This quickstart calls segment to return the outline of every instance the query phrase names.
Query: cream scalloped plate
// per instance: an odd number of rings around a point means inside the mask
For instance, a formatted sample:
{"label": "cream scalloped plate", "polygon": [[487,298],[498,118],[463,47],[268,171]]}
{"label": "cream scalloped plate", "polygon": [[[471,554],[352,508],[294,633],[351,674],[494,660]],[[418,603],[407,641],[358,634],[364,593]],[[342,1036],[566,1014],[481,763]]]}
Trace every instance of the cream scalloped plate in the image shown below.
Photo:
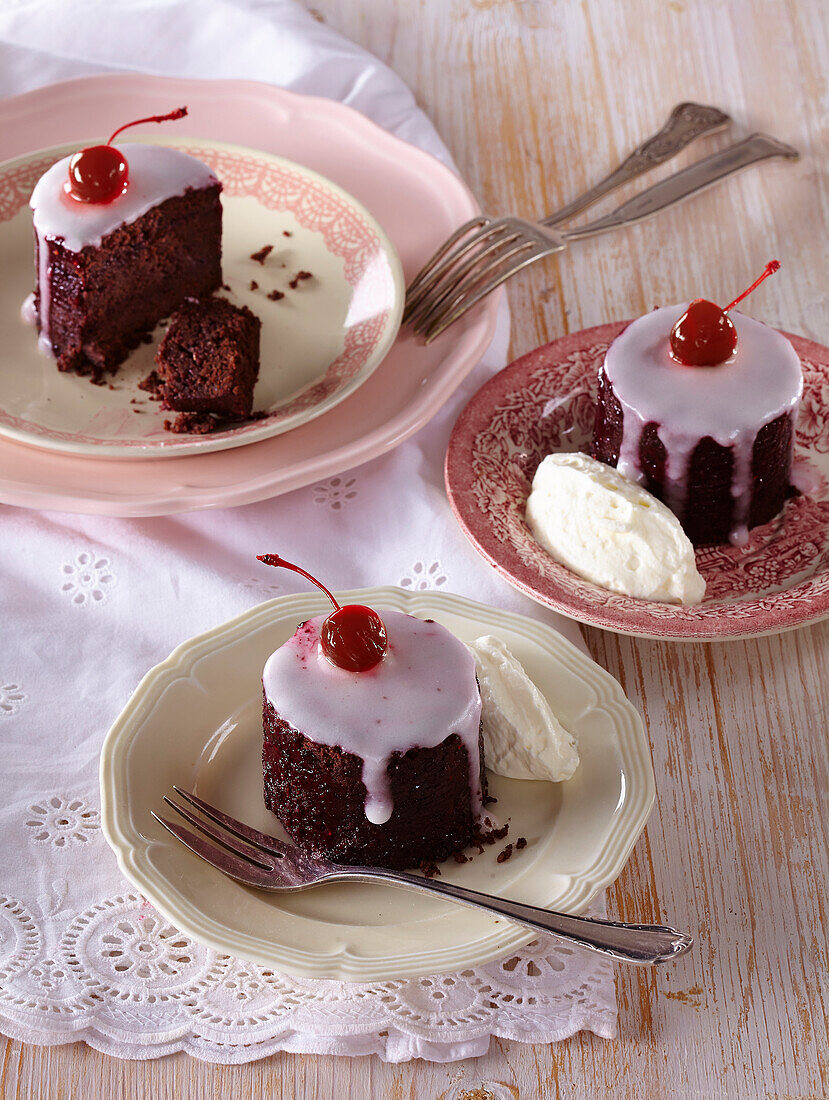
{"label": "cream scalloped plate", "polygon": [[[310,594],[277,598],[187,642],[146,675],[105,739],[100,766],[103,829],[125,875],[178,928],[210,947],[301,977],[367,981],[419,976],[471,967],[499,958],[529,942],[533,933],[510,922],[402,889],[361,884],[331,884],[291,895],[252,890],[228,879],[175,841],[152,817],[173,783],[196,790],[203,798],[260,829],[285,837],[276,818],[263,805],[261,762],[261,670],[270,653],[289,638],[300,621],[324,610],[325,598]],[[443,877],[472,888],[575,914],[619,874],[645,824],[654,798],[654,780],[643,722],[614,679],[548,626],[459,597],[438,592],[411,593],[385,586],[344,593],[340,598],[436,619],[465,641],[493,632],[511,648],[579,743],[581,763],[573,779],[563,784],[507,780],[490,774],[490,790],[498,799],[493,816],[510,823],[510,840],[524,835],[529,845],[503,864],[495,863],[499,844],[463,865],[450,861],[441,865]]]}
{"label": "cream scalloped plate", "polygon": [[[89,378],[58,372],[54,359],[39,352],[35,332],[20,320],[20,305],[32,288],[32,228],[28,197],[38,177],[57,160],[78,148],[77,142],[0,164],[0,250],[5,258],[0,275],[0,331],[5,349],[0,360],[0,434],[15,440],[76,455],[112,457],[171,457],[227,449],[273,437],[328,412],[355,391],[381,363],[397,336],[406,292],[402,269],[394,246],[369,212],[348,193],[318,173],[286,159],[238,145],[184,138],[153,137],[152,143],[178,149],[207,163],[222,183],[223,231],[222,266],[226,297],[235,304],[248,306],[262,320],[259,376],[254,395],[256,419],[238,422],[206,435],[173,434],[163,428],[170,416],[138,386],[154,367],[154,354],[165,329],[159,326],[150,345],[142,344],[104,385],[91,385]],[[266,245],[273,249],[261,263],[251,257]],[[296,281],[299,271],[313,276]]]}

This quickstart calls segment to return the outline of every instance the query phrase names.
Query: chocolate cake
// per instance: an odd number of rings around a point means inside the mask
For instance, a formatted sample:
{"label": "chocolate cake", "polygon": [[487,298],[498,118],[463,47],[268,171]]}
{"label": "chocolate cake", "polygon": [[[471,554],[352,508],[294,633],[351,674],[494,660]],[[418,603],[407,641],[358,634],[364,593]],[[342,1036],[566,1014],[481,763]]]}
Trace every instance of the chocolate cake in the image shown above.
{"label": "chocolate cake", "polygon": [[199,300],[189,299],[174,313],[156,355],[159,394],[165,408],[188,413],[207,413],[226,418],[245,418],[251,415],[254,389],[259,369],[260,320],[246,307],[238,307],[221,297]]}
{"label": "chocolate cake", "polygon": [[80,202],[67,191],[69,157],[57,162],[39,179],[30,201],[34,216],[37,283],[30,309],[39,332],[41,348],[56,355],[59,370],[91,375],[96,381],[116,368],[162,318],[169,315],[185,298],[208,295],[221,285],[221,185],[208,167],[196,159],[168,147],[129,143],[117,147],[129,164],[129,177],[124,191],[109,202]]}
{"label": "chocolate cake", "polygon": [[611,344],[600,374],[591,454],[640,484],[672,508],[693,544],[745,543],[749,529],[769,521],[781,510],[789,494],[792,451],[797,410],[802,390],[802,368],[791,343],[773,328],[733,311],[731,316],[737,331],[737,348],[729,360],[716,366],[695,367],[679,363],[671,356],[669,333],[687,306],[659,308],[632,323]]}
{"label": "chocolate cake", "polygon": [[465,848],[475,837],[485,796],[480,701],[473,657],[462,643],[439,624],[391,611],[382,613],[390,644],[381,663],[367,672],[351,672],[333,665],[321,652],[319,641],[324,615],[307,621],[271,656],[264,669],[263,758],[265,803],[278,817],[295,842],[313,854],[342,863],[406,868],[440,861]]}

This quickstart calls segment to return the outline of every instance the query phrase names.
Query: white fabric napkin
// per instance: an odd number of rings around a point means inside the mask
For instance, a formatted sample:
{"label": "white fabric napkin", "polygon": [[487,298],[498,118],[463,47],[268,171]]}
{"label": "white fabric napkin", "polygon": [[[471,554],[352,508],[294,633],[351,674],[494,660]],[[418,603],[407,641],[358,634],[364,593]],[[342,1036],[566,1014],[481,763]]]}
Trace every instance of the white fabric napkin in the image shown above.
{"label": "white fabric napkin", "polygon": [[[513,591],[480,559],[458,530],[444,495],[442,465],[451,426],[467,399],[506,359],[507,311],[489,353],[437,417],[409,441],[382,458],[277,499],[233,510],[137,520],[30,512],[0,505],[0,539],[4,560],[0,646],[0,1030],[13,1037],[51,1044],[79,1040],[124,1057],[153,1057],[181,1049],[212,1061],[242,1062],[280,1050],[361,1054],[374,1052],[391,1061],[422,1057],[445,1061],[483,1054],[492,1035],[545,1043],[586,1027],[606,1037],[615,1034],[616,1014],[612,971],[608,963],[548,941],[439,987],[416,981],[354,987],[332,982],[297,982],[207,950],[176,932],[123,880],[100,832],[97,766],[103,736],[145,671],[180,642],[269,597],[303,588],[302,582],[257,564],[253,555],[274,550],[311,568],[333,589],[385,584],[456,592],[548,622],[580,645],[578,628]],[[289,0],[129,0],[114,5],[110,0],[7,0],[0,8],[0,96],[54,81],[113,68],[180,76],[258,79],[345,102],[451,165],[448,153],[404,84],[375,58],[335,34]]]}

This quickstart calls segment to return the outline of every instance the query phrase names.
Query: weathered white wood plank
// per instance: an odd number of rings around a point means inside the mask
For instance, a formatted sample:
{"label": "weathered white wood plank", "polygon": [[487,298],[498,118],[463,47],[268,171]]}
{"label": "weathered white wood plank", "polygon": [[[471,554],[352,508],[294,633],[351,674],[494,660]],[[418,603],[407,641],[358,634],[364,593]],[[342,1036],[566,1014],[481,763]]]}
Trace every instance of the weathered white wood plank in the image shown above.
{"label": "weathered white wood plank", "polygon": [[[592,1098],[606,1090],[619,1097],[819,1097],[829,1095],[826,984],[829,668],[829,623],[775,638],[710,646],[654,643],[588,631],[592,655],[619,678],[647,720],[657,778],[658,802],[647,831],[610,895],[611,910],[625,920],[672,920],[699,933],[695,953],[659,974],[619,971],[620,1038],[611,1044],[586,1035],[549,1048],[497,1041],[484,1059],[448,1066],[283,1055],[239,1068],[204,1066],[180,1055],[150,1064],[119,1061],[82,1047],[36,1048],[9,1041],[0,1046],[0,1095],[25,1097],[284,1098],[370,1097],[486,1100],[486,1084],[500,1084],[503,1096]],[[806,153],[799,166],[768,164],[641,227],[587,243],[528,271],[510,286],[515,355],[570,330],[640,313],[652,305],[698,294],[728,300],[774,255],[786,265],[753,305],[758,316],[825,342],[829,339],[829,288],[826,277],[829,128],[829,25],[822,0],[672,0],[658,5],[640,0],[304,0],[324,19],[386,60],[412,86],[486,210],[530,215],[553,210],[587,186],[662,121],[673,103],[686,98],[712,102],[730,110],[741,133],[765,128]]]}

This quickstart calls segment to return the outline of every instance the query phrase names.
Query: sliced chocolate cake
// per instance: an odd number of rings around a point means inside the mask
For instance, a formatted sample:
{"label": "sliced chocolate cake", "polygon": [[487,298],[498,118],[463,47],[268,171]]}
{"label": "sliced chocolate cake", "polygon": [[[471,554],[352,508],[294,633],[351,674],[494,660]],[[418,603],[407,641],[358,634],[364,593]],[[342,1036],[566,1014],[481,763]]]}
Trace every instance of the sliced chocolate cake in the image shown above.
{"label": "sliced chocolate cake", "polygon": [[207,413],[224,418],[244,418],[250,416],[259,366],[260,320],[246,307],[238,307],[221,297],[200,300],[188,299],[173,315],[156,355],[156,362],[159,381],[158,392],[165,408],[182,412]]}
{"label": "sliced chocolate cake", "polygon": [[128,167],[121,192],[106,201],[78,201],[69,185],[70,156],[58,161],[39,180],[29,201],[34,212],[36,283],[32,307],[42,347],[56,356],[58,368],[101,379],[106,373],[114,373],[132,349],[186,298],[208,295],[221,285],[221,185],[207,165],[173,148],[129,142],[112,148]]}

